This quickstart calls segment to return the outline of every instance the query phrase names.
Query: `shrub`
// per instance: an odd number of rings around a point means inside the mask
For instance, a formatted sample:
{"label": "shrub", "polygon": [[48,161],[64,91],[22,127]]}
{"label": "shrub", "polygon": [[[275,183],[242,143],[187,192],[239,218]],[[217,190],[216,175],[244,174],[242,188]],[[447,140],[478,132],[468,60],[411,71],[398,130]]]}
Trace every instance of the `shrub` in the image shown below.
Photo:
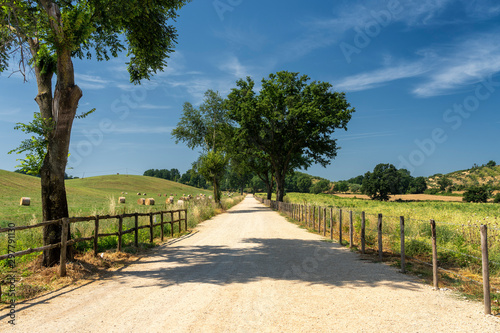
{"label": "shrub", "polygon": [[490,191],[488,187],[484,186],[471,186],[464,194],[463,201],[470,202],[487,202],[487,201],[490,196]]}
{"label": "shrub", "polygon": [[496,203],[500,203],[500,193],[497,193],[494,198],[493,202]]}

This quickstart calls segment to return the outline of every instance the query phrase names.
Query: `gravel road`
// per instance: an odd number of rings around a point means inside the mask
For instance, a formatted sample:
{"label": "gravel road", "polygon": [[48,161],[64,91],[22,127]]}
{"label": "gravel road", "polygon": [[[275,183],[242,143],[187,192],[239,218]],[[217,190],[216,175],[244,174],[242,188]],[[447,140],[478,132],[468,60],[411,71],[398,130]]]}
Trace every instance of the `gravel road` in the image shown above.
{"label": "gravel road", "polygon": [[114,273],[111,277],[81,286],[57,291],[31,301],[17,304],[16,325],[12,327],[4,313],[0,313],[0,331],[27,332],[500,332],[500,319],[483,315],[483,304],[458,300],[450,291],[434,291],[430,288],[388,266],[363,260],[356,254],[337,245],[321,241],[322,237],[310,233],[287,221],[250,196],[228,212],[203,223],[191,234],[158,247],[152,254]]}

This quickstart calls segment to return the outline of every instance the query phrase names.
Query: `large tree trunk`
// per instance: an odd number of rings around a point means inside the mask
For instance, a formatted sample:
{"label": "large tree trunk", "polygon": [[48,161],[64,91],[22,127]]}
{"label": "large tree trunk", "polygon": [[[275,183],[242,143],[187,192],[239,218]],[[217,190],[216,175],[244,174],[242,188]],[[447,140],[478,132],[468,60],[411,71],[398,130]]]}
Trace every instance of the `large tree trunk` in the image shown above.
{"label": "large tree trunk", "polygon": [[[73,122],[82,92],[79,87],[74,84],[74,70],[71,55],[71,50],[60,44],[57,51],[57,81],[53,98],[52,94],[52,73],[44,73],[35,64],[35,71],[38,88],[38,94],[36,98],[43,119],[52,119],[53,128],[47,135],[48,142],[46,155],[41,168],[41,189],[43,216],[44,220],[54,220],[69,216],[64,179],[65,172],[68,156],[71,132]],[[61,40],[64,40],[60,11],[58,6],[48,1],[43,1],[44,6],[51,19],[51,26]],[[61,241],[62,226],[57,224],[44,227],[43,234],[44,245],[54,244]],[[51,266],[58,263],[60,259],[60,248],[43,251],[43,266]],[[38,48],[38,42],[33,39],[31,47],[35,54]],[[67,251],[70,260],[72,256],[72,251]]]}
{"label": "large tree trunk", "polygon": [[220,180],[215,176],[214,175],[213,179],[214,200],[216,204],[221,205],[220,199],[221,201],[221,195],[219,185]]}
{"label": "large tree trunk", "polygon": [[[54,95],[52,114],[53,119],[55,122],[55,127],[48,140],[48,151],[43,163],[41,171],[42,199],[43,214],[44,220],[51,220],[69,217],[64,178],[67,163],[72,125],[75,117],[79,101],[82,95],[80,88],[74,84],[74,72],[72,62],[69,51],[67,54],[58,57],[58,79]],[[51,225],[44,228],[44,233],[43,237],[45,245],[61,242],[62,225]],[[59,262],[60,256],[60,248],[44,251],[43,262],[44,266],[50,266]],[[67,251],[69,257],[71,258],[73,251]]]}
{"label": "large tree trunk", "polygon": [[278,201],[282,202],[284,197],[285,183],[285,176],[286,172],[282,172],[276,171],[275,175],[276,179],[276,201]]}

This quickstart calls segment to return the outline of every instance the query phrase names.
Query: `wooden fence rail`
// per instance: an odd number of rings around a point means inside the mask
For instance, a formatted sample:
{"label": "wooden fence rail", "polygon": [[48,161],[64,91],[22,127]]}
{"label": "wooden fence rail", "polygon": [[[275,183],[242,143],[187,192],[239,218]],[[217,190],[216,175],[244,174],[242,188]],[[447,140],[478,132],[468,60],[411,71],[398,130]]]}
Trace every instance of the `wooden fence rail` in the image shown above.
{"label": "wooden fence rail", "polygon": [[[128,214],[81,217],[63,218],[58,220],[46,221],[34,225],[0,228],[0,233],[12,232],[29,229],[38,228],[54,224],[60,224],[63,230],[61,242],[36,248],[31,248],[24,250],[6,254],[0,256],[0,260],[10,259],[32,253],[61,247],[60,272],[61,277],[66,275],[66,252],[67,246],[80,242],[93,240],[94,257],[98,255],[98,237],[118,236],[117,250],[121,252],[122,246],[122,236],[126,234],[134,232],[134,245],[138,248],[138,233],[140,229],[149,228],[149,241],[153,243],[154,227],[161,227],[161,241],[165,240],[163,229],[166,224],[170,224],[171,236],[174,236],[174,225],[178,223],[179,234],[182,230],[182,222],[184,222],[185,230],[187,230],[187,209],[181,209],[179,210],[162,211],[147,213],[134,213]],[[74,239],[67,239],[68,232],[67,231],[71,223],[89,222],[94,220],[94,235],[90,237],[86,237]],[[118,231],[110,233],[99,233],[100,221],[114,219],[118,220]],[[135,219],[133,228],[123,230],[123,218],[133,218]],[[149,216],[149,224],[138,226],[138,218],[141,216]],[[160,215],[160,223],[154,223],[154,216]],[[166,214],[170,215],[170,221],[165,221],[164,216]]]}
{"label": "wooden fence rail", "polygon": [[[321,220],[323,217],[323,235],[326,235],[326,208],[323,207],[323,212],[324,216],[321,216],[322,207],[317,207],[318,215],[315,214],[316,210],[315,206],[278,202],[258,197],[254,197],[259,201],[273,209],[281,211],[296,220],[304,223],[316,233],[316,219],[318,222],[318,228],[317,232],[321,235]],[[491,314],[489,267],[488,246],[487,225],[480,225],[481,241],[481,250],[483,288],[485,309],[485,314]],[[432,251],[433,285],[436,290],[438,289],[438,269],[443,269],[438,266],[438,257],[436,233],[436,221],[430,220]],[[333,241],[333,225],[338,222],[338,232],[339,244],[343,245],[342,233],[343,229],[342,223],[343,209],[341,208],[330,207],[330,236]],[[400,235],[401,261],[401,272],[406,273],[405,236],[405,229],[404,216],[399,217]],[[379,260],[383,260],[383,218],[382,214],[377,214],[377,235],[378,255]],[[361,253],[365,254],[366,234],[365,212],[361,212],[361,224],[360,237]],[[353,210],[349,211],[349,247],[354,247],[353,226]],[[338,213],[338,221],[334,221],[334,208]],[[292,212],[300,212],[297,214]]]}

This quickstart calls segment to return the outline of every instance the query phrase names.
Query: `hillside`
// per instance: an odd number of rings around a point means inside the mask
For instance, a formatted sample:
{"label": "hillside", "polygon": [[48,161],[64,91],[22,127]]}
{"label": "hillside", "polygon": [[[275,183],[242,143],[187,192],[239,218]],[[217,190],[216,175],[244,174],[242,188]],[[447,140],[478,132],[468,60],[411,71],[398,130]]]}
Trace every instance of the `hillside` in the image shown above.
{"label": "hillside", "polygon": [[449,178],[453,183],[454,187],[459,190],[475,185],[489,185],[496,188],[500,187],[500,165],[495,166],[482,166],[476,167],[466,170],[461,170],[449,173],[445,175],[439,174],[428,177],[427,182],[429,187],[434,188],[438,187],[437,183],[439,179],[445,176]]}
{"label": "hillside", "polygon": [[[66,181],[66,186],[70,216],[79,216],[93,214],[106,214],[115,210],[133,211],[138,210],[137,199],[141,197],[149,197],[157,199],[157,205],[156,209],[161,209],[157,206],[165,203],[165,194],[178,196],[203,193],[210,195],[211,191],[204,190],[162,179],[144,176],[126,175],[113,175],[84,178],[86,179],[71,179]],[[0,227],[11,220],[23,224],[33,219],[41,220],[41,206],[40,183],[39,178],[2,170],[0,170]],[[19,205],[20,198],[24,196],[31,198],[31,203],[29,207]],[[120,196],[126,197],[126,204],[119,205],[117,201]],[[147,195],[137,196],[138,191]],[[163,195],[160,199],[159,193]]]}

